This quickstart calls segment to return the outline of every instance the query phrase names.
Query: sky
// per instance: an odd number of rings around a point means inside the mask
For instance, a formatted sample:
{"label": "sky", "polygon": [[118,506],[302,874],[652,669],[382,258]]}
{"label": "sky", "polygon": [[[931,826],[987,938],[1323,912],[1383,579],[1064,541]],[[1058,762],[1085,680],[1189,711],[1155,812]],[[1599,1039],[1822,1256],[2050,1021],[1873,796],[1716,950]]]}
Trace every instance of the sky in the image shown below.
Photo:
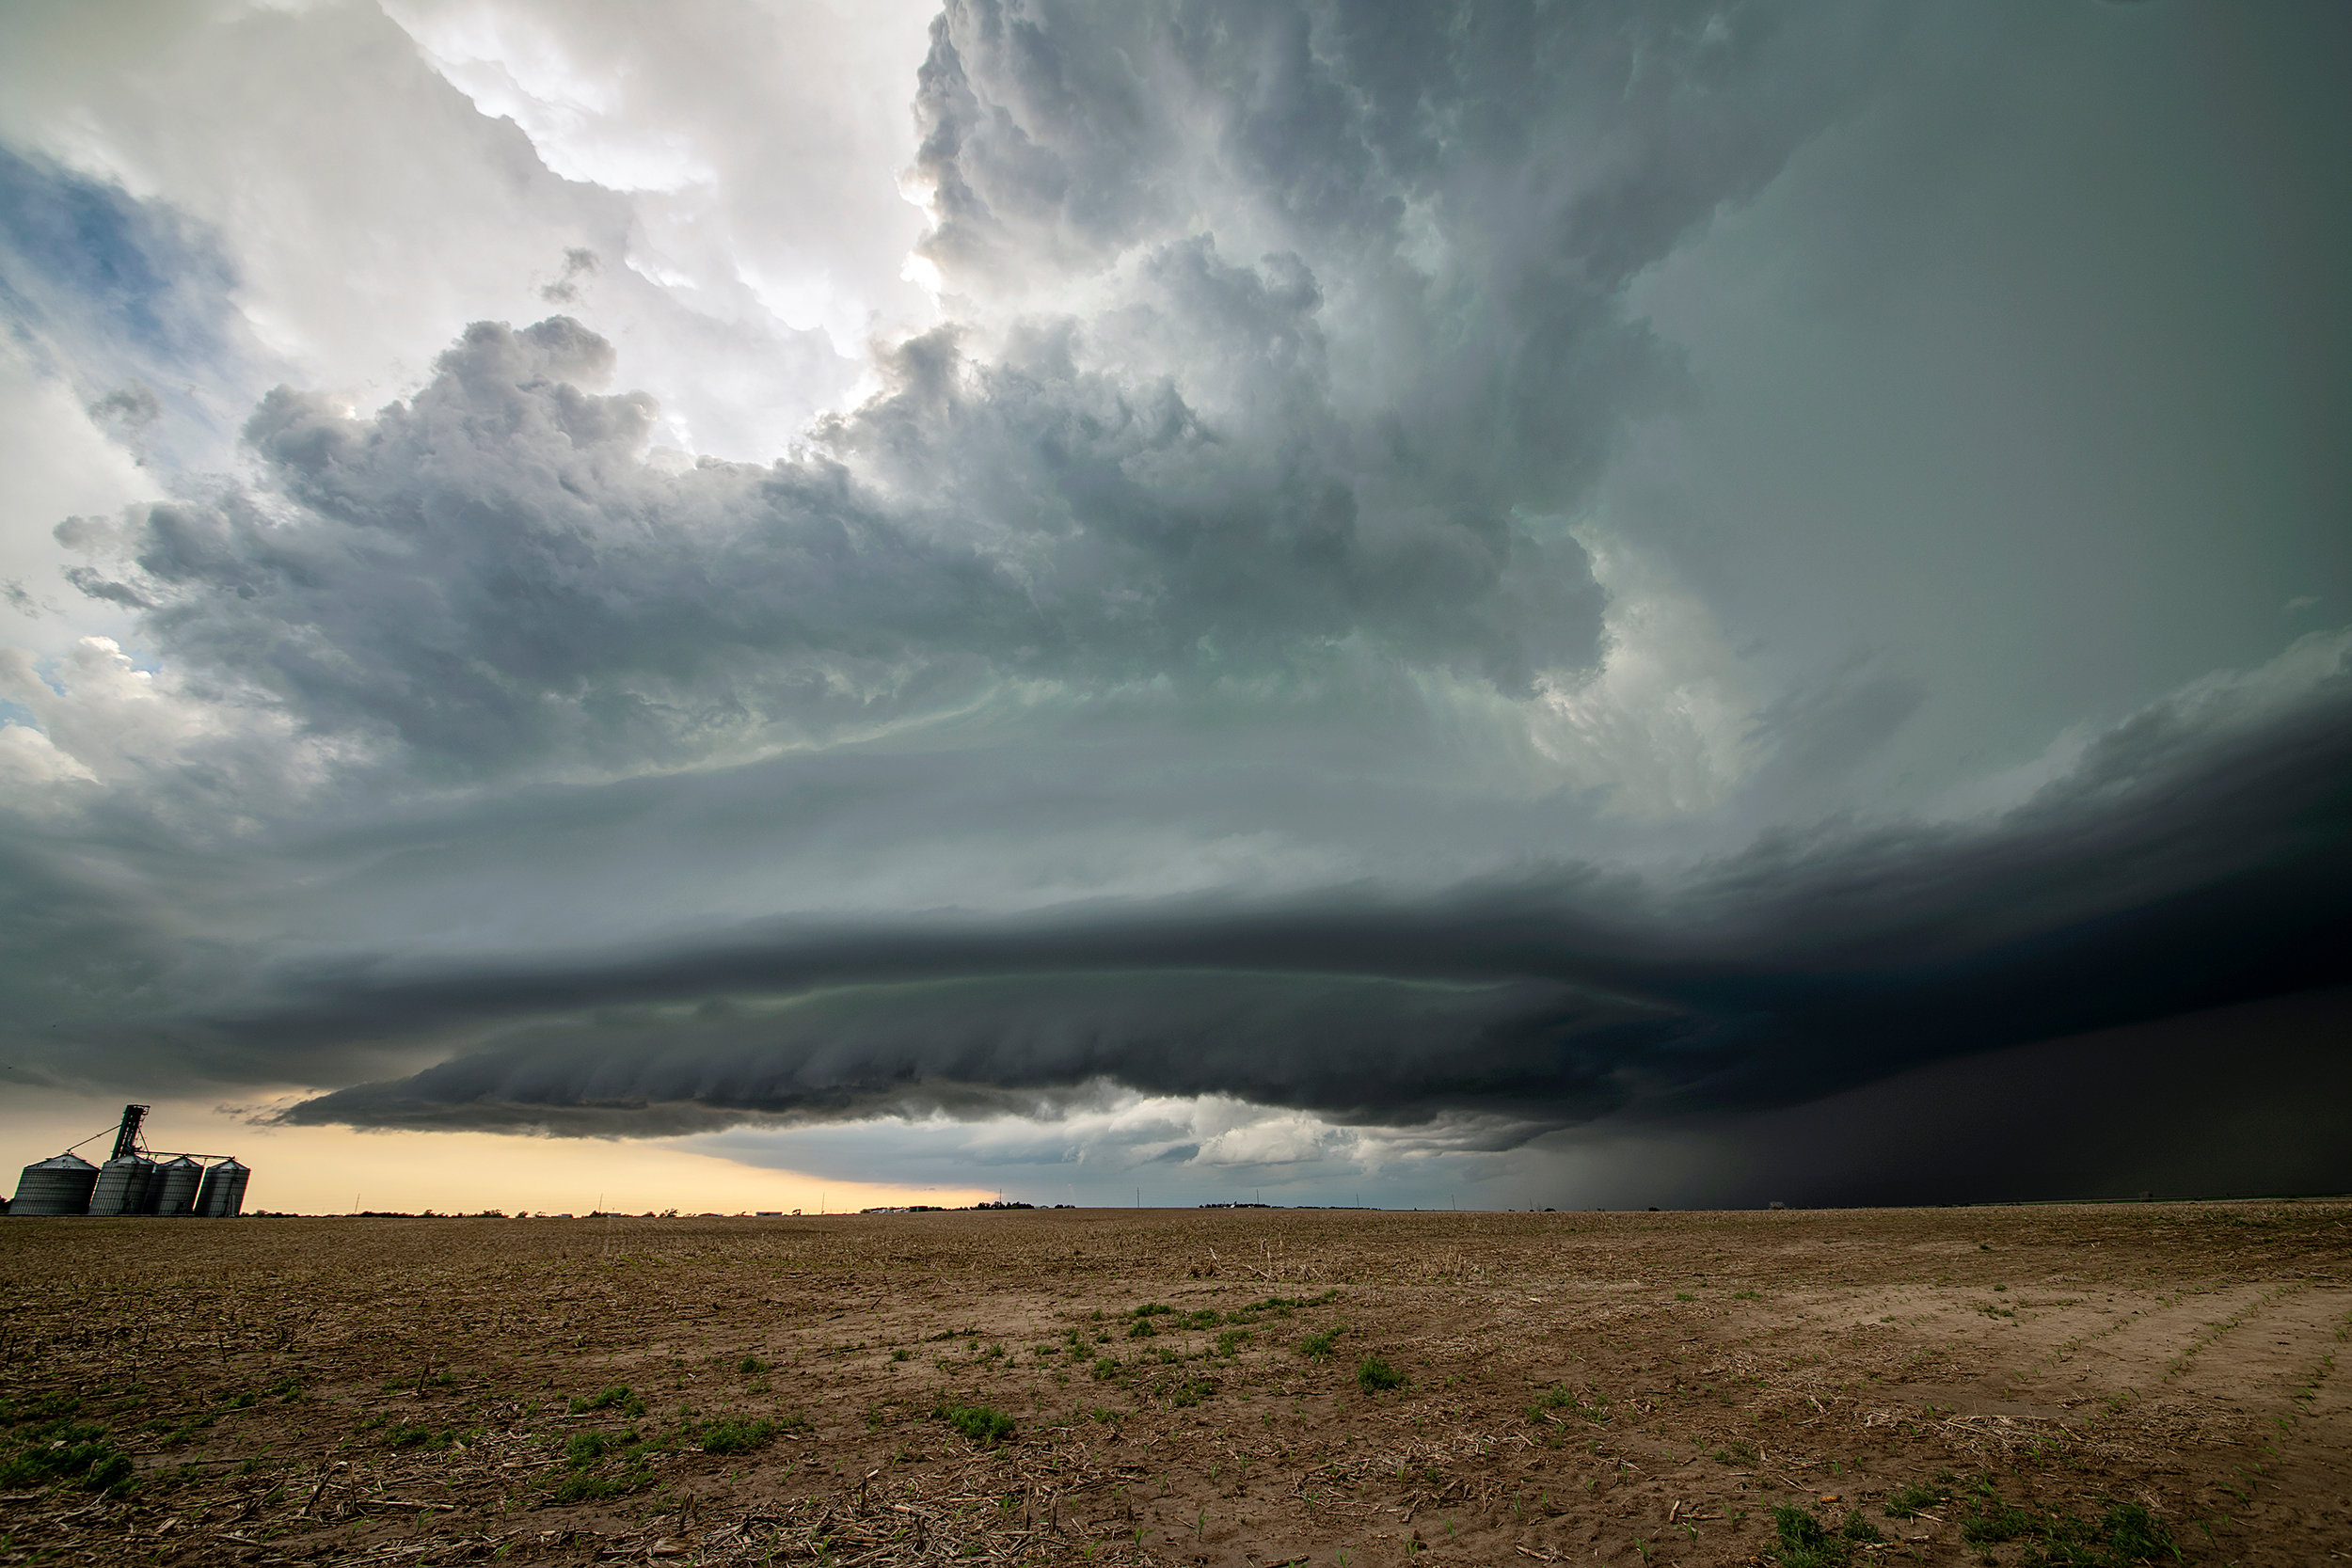
{"label": "sky", "polygon": [[1282,0],[712,0],[660,8],[595,0],[21,0],[0,22],[0,1134],[29,1163],[151,1102],[151,1143],[244,1158],[255,1208],[724,1212],[918,1202],[1266,1203],[1480,1209],[1941,1202],[2352,1190],[2352,221],[2351,12],[2328,0],[1990,0],[1965,5]]}

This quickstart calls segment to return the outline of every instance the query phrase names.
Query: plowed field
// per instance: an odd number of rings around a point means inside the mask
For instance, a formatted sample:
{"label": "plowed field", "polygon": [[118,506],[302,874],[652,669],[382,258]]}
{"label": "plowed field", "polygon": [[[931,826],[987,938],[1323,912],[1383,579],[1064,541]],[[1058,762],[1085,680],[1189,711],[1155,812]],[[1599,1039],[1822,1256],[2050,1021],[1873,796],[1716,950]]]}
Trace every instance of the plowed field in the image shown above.
{"label": "plowed field", "polygon": [[2311,1201],[1763,1213],[1420,1214],[1268,1211],[977,1212],[790,1219],[0,1221],[0,1560],[104,1564],[1032,1562],[1387,1565],[1521,1561],[2320,1564],[2352,1548],[2352,1204]]}

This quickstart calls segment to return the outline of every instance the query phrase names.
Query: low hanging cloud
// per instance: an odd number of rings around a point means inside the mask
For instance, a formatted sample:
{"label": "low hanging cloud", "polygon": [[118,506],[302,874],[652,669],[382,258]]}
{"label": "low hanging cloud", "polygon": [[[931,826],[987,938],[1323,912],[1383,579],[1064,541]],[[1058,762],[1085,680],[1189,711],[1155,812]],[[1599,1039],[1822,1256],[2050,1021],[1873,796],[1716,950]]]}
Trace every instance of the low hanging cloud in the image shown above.
{"label": "low hanging cloud", "polygon": [[1447,1111],[1509,1116],[1528,1134],[1608,1115],[1662,1117],[1788,1104],[1949,1057],[2340,982],[2352,973],[2352,641],[2337,638],[2297,650],[2302,680],[2207,685],[2122,723],[2028,803],[1989,822],[1837,830],[1765,842],[1669,886],[1588,872],[1553,871],[1424,903],[1389,903],[1357,889],[1271,910],[1092,910],[1076,919],[846,933],[747,933],[697,949],[422,975],[286,975],[277,1007],[235,1022],[238,1032],[421,1034],[505,1026],[503,1037],[407,1079],[330,1093],[288,1112],[291,1120],[660,1132],[764,1115],[987,1114],[1104,1080],[1152,1095],[1222,1094],[1353,1122],[1415,1122]]}

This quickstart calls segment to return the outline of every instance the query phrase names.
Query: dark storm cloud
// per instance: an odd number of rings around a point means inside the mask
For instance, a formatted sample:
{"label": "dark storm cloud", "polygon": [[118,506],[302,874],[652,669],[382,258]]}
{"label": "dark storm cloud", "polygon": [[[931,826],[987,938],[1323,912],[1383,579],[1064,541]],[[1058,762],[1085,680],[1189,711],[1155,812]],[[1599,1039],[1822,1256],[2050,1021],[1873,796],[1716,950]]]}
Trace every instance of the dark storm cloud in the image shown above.
{"label": "dark storm cloud", "polygon": [[2223,1196],[2343,1192],[2352,1176],[2352,1053],[2343,1049],[2352,993],[2338,988],[2208,1010],[1931,1064],[1856,1089],[1753,1116],[1701,1117],[1675,1129],[1646,1128],[1647,1155],[1622,1148],[1622,1169],[1598,1177],[1582,1200],[1611,1206],[1658,1204],[1839,1206],[2096,1198]]}
{"label": "dark storm cloud", "polygon": [[1879,87],[1896,10],[1727,4],[1090,6],[956,0],[934,28],[915,103],[946,326],[876,350],[877,393],[764,466],[649,456],[651,401],[606,391],[614,350],[574,320],[470,326],[413,395],[372,413],[281,388],[245,424],[248,467],[129,515],[60,528],[82,593],[135,614],[137,650],[85,643],[77,671],[0,670],[56,741],[10,730],[11,757],[47,790],[8,821],[9,1037],[58,1082],[352,1085],[289,1112],[294,1121],[639,1135],[873,1114],[1043,1115],[1115,1092],[1224,1096],[1486,1149],[1587,1124],[1717,1126],[1990,1050],[2298,990],[2344,976],[2352,707],[2343,639],[2305,643],[2297,675],[2193,686],[2102,736],[2024,805],[1970,822],[1841,816],[1705,858],[1750,829],[1836,810],[1939,687],[1864,655],[1777,700],[1695,597],[1645,580],[1642,545],[1586,504],[1634,420],[1690,394],[1677,354],[1628,311],[1628,293]]}
{"label": "dark storm cloud", "polygon": [[[1719,1113],[1793,1102],[1946,1057],[2341,982],[2352,967],[2352,679],[2339,649],[2332,675],[2304,700],[2251,717],[2168,704],[2104,736],[2072,774],[1992,825],[1832,830],[1768,841],[1672,887],[1585,873],[1553,873],[1410,905],[1357,891],[1276,910],[1093,910],[1084,919],[838,934],[765,933],[691,950],[419,974],[286,974],[273,1006],[215,1024],[248,1037],[484,1034],[526,1020],[529,1026],[407,1080],[340,1091],[299,1108],[296,1119],[615,1132],[641,1109],[650,1130],[688,1116],[953,1108],[958,1096],[1071,1089],[1098,1079],[1166,1094],[1223,1093],[1357,1121],[1408,1121],[1456,1109],[1512,1116],[1530,1132],[1613,1112],[1648,1117]],[[679,1005],[739,999],[699,1014]]]}

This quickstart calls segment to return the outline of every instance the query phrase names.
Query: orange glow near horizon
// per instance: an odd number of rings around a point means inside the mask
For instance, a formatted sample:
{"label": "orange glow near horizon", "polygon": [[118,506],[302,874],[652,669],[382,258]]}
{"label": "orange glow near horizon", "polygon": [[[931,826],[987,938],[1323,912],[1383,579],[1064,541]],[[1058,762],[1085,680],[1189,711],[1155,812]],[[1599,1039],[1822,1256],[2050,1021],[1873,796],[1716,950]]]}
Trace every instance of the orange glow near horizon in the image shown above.
{"label": "orange glow near horizon", "polygon": [[[255,1126],[244,1114],[214,1104],[157,1102],[148,1121],[147,1143],[152,1148],[233,1155],[253,1169],[246,1208],[330,1215],[361,1210],[454,1212],[841,1212],[915,1203],[960,1207],[996,1196],[978,1188],[918,1188],[833,1180],[787,1170],[751,1166],[652,1140],[564,1139],[475,1132],[357,1132],[344,1128]],[[62,1098],[0,1112],[6,1181],[13,1192],[16,1167],[52,1155],[110,1118],[113,1110]],[[108,1152],[103,1140],[80,1152],[96,1162]]]}

